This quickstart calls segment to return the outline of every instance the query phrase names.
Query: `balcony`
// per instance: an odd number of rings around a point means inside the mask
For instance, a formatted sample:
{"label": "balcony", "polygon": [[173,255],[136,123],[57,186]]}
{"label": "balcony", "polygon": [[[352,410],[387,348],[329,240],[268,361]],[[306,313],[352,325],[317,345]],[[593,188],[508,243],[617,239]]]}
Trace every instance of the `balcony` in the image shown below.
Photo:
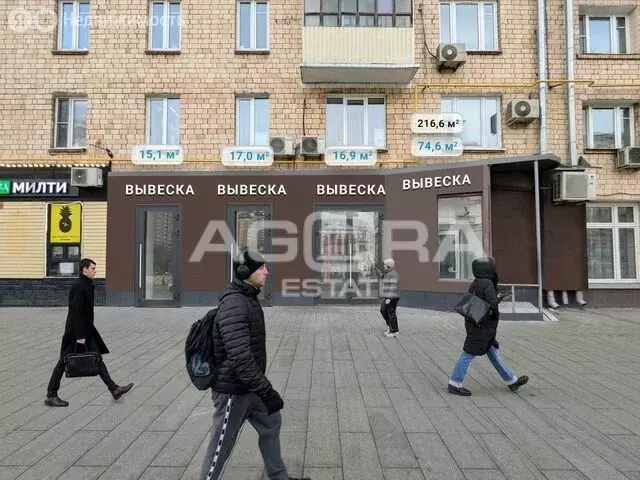
{"label": "balcony", "polygon": [[419,66],[414,59],[414,28],[336,27],[303,27],[302,36],[303,60],[301,67],[302,83],[310,85],[328,84],[332,85],[345,84],[407,86],[411,81]]}

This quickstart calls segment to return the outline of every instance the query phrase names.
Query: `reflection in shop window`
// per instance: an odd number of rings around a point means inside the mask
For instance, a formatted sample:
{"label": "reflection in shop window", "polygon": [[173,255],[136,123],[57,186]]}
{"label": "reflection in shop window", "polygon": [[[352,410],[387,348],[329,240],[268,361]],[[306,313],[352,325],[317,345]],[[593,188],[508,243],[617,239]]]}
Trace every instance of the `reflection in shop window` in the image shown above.
{"label": "reflection in shop window", "polygon": [[475,258],[483,256],[482,239],[482,196],[466,196],[464,197],[446,197],[438,199],[438,251],[434,259],[439,263],[439,275],[441,279],[457,279],[464,280],[473,278],[472,263]]}

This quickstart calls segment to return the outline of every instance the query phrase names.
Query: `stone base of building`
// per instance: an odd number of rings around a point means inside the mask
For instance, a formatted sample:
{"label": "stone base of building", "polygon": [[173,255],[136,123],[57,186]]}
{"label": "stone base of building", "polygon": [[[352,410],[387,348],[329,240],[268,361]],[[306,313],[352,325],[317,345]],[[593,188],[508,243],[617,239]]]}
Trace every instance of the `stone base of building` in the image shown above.
{"label": "stone base of building", "polygon": [[[20,306],[23,307],[39,307],[68,306],[68,296],[70,288],[75,278],[48,278],[44,279],[0,279],[0,307]],[[95,279],[95,306],[106,306],[105,279]]]}
{"label": "stone base of building", "polygon": [[585,292],[584,298],[587,303],[587,307],[629,308],[640,308],[640,289],[591,289]]}

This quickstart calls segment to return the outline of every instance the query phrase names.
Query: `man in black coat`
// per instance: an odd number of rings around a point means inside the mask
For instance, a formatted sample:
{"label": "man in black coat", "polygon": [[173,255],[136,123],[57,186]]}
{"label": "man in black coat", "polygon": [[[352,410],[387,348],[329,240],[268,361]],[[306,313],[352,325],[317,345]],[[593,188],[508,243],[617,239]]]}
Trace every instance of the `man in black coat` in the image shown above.
{"label": "man in black coat", "polygon": [[234,260],[233,269],[236,277],[229,285],[221,297],[213,328],[216,379],[212,388],[212,397],[214,405],[212,434],[201,469],[200,480],[219,479],[231,454],[237,437],[246,418],[259,434],[259,446],[268,478],[282,480],[298,480],[289,476],[281,454],[279,434],[282,422],[280,411],[283,407],[283,400],[265,375],[267,362],[265,322],[262,308],[257,297],[268,276],[264,258],[258,253],[245,251],[239,253]]}
{"label": "man in black coat", "polygon": [[514,392],[521,386],[528,382],[528,376],[517,377],[506,367],[499,353],[499,345],[496,339],[499,316],[499,295],[497,290],[498,282],[498,277],[493,258],[489,257],[476,258],[472,263],[472,271],[475,278],[469,287],[468,291],[474,294],[489,304],[491,308],[490,314],[481,326],[476,326],[471,319],[465,319],[465,327],[467,335],[464,343],[463,350],[454,368],[448,384],[448,392],[468,397],[472,393],[462,385],[465,376],[469,365],[476,356],[487,355],[490,361],[510,390]]}
{"label": "man in black coat", "polygon": [[119,398],[133,387],[133,382],[121,388],[112,380],[102,359],[101,355],[110,353],[94,324],[94,286],[93,281],[96,271],[96,264],[90,259],[81,259],[80,264],[81,272],[78,279],[72,284],[69,295],[69,303],[64,335],[61,344],[60,357],[54,369],[48,385],[47,394],[44,405],[54,407],[67,407],[69,403],[59,398],[57,393],[65,370],[65,364],[64,357],[70,353],[88,351],[100,353],[99,366],[99,375],[108,388],[115,400]]}

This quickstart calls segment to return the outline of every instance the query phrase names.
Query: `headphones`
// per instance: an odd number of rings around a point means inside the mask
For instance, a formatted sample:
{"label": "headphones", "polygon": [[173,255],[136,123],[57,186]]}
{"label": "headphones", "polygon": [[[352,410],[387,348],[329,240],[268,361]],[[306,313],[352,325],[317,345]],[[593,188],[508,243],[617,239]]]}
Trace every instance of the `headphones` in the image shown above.
{"label": "headphones", "polygon": [[235,270],[235,274],[239,280],[243,281],[247,279],[252,275],[249,269],[245,264],[245,251],[241,249],[236,255],[235,262],[239,263]]}

